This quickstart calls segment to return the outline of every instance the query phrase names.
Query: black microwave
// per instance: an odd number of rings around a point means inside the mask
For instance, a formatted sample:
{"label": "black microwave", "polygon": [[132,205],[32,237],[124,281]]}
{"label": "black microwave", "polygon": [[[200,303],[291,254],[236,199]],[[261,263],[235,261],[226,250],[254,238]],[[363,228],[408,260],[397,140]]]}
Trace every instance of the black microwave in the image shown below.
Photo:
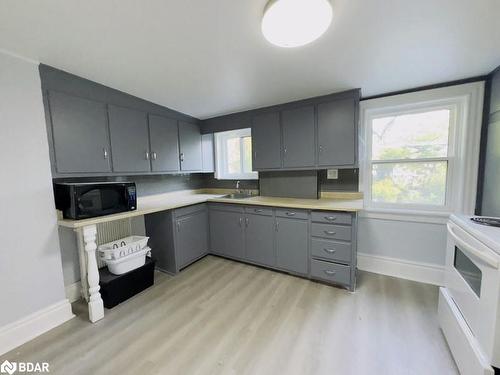
{"label": "black microwave", "polygon": [[97,182],[95,183],[55,183],[54,188],[55,200],[57,209],[62,211],[64,218],[73,219],[82,219],[135,210],[137,206],[136,187],[134,182]]}

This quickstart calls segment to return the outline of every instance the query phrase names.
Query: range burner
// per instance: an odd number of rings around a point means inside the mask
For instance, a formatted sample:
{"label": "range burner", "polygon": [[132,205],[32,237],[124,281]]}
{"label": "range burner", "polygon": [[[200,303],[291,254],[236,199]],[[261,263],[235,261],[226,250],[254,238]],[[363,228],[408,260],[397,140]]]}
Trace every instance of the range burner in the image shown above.
{"label": "range burner", "polygon": [[500,218],[479,217],[478,217],[472,217],[471,220],[476,223],[478,224],[485,225],[489,226],[500,227]]}

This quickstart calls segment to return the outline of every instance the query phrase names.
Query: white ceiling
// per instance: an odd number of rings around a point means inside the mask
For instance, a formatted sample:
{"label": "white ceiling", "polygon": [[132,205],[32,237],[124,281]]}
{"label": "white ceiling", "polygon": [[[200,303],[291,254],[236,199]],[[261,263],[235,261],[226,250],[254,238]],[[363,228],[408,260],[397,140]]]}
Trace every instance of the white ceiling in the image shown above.
{"label": "white ceiling", "polygon": [[281,49],[266,42],[260,32],[260,22],[265,0],[0,0],[0,48],[7,50],[200,118],[204,118],[359,87],[365,96],[485,74],[500,64],[500,0],[333,0],[334,21],[327,33],[313,44],[295,49]]}

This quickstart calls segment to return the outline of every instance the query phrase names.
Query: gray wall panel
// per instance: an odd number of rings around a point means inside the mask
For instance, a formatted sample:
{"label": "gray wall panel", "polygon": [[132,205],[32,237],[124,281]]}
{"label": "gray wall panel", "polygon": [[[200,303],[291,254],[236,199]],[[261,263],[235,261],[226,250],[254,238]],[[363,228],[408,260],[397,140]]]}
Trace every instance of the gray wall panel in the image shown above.
{"label": "gray wall panel", "polygon": [[491,93],[489,107],[490,108],[487,138],[487,144],[485,158],[483,190],[482,193],[482,207],[481,214],[485,216],[495,216],[500,217],[500,70],[498,69],[492,78],[491,87]]}

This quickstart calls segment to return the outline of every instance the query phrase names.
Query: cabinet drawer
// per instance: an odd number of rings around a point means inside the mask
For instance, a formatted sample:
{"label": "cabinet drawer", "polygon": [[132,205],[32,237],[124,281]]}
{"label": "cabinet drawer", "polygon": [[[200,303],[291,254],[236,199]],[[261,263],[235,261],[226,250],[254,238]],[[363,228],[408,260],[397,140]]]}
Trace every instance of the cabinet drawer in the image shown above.
{"label": "cabinet drawer", "polygon": [[279,217],[283,217],[301,219],[308,219],[308,212],[303,210],[289,209],[276,209],[276,216]]}
{"label": "cabinet drawer", "polygon": [[311,259],[311,278],[317,279],[333,283],[343,284],[346,285],[350,285],[351,275],[351,270],[350,266],[343,265],[317,260]]}
{"label": "cabinet drawer", "polygon": [[209,203],[209,206],[210,210],[216,210],[233,212],[242,213],[244,212],[244,206],[235,204],[217,203]]}
{"label": "cabinet drawer", "polygon": [[177,218],[191,214],[201,211],[206,210],[206,205],[207,204],[203,203],[202,204],[198,204],[180,208],[176,209],[175,210],[175,214],[176,218]]}
{"label": "cabinet drawer", "polygon": [[347,241],[351,241],[351,227],[349,226],[331,225],[329,224],[313,223],[311,232],[312,236],[333,239],[337,239]]}
{"label": "cabinet drawer", "polygon": [[322,258],[333,261],[337,261],[350,263],[352,258],[352,247],[351,243],[345,243],[341,242],[324,240],[315,238],[313,238],[311,242],[311,253],[312,257],[317,257]]}
{"label": "cabinet drawer", "polygon": [[352,215],[348,213],[334,212],[327,212],[329,211],[322,212],[318,211],[314,211],[312,214],[312,221],[321,223],[342,224],[346,224],[351,225],[352,221]]}
{"label": "cabinet drawer", "polygon": [[273,209],[268,207],[262,207],[248,206],[246,207],[245,208],[245,212],[248,213],[262,215],[268,216],[272,216],[273,214]]}

